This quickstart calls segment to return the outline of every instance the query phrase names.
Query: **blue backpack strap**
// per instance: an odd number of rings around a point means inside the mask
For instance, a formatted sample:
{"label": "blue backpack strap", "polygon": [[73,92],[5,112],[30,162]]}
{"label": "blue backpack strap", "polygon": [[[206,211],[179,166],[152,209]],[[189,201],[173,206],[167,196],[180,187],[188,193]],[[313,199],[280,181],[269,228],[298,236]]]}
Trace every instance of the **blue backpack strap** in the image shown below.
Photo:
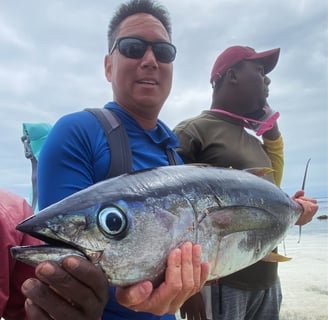
{"label": "blue backpack strap", "polygon": [[110,164],[108,172],[105,178],[114,177],[132,171],[132,155],[127,133],[118,116],[116,116],[114,112],[106,108],[87,108],[84,110],[91,112],[97,119],[100,123],[105,133],[107,140],[111,153]]}
{"label": "blue backpack strap", "polygon": [[174,150],[172,149],[167,149],[166,151],[170,165],[178,165],[179,163],[177,156]]}

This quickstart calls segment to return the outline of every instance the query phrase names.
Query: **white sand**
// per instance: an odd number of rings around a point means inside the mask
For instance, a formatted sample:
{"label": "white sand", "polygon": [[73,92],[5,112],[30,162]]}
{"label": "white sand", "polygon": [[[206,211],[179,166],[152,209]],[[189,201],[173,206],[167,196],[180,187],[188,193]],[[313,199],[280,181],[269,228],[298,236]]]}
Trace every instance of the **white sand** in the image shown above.
{"label": "white sand", "polygon": [[[281,281],[283,293],[283,299],[281,311],[281,320],[328,320],[328,233],[313,234],[309,235],[305,232],[307,227],[304,227],[303,234],[301,238],[301,242],[297,244],[298,236],[290,236],[286,239],[285,244],[287,255],[293,258],[290,262],[281,263],[279,266],[279,273]],[[328,221],[320,221],[320,223],[327,225]],[[283,254],[283,248],[279,251]]]}

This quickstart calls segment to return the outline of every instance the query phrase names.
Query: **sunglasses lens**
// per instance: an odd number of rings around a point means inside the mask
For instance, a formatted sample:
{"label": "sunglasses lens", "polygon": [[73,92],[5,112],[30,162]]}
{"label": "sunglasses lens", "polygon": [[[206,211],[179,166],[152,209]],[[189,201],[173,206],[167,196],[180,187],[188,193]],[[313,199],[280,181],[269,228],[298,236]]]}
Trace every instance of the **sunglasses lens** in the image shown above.
{"label": "sunglasses lens", "polygon": [[147,50],[148,46],[151,45],[152,49],[157,60],[164,63],[170,63],[175,59],[176,51],[175,47],[171,44],[166,42],[147,42],[140,39],[134,38],[122,38],[118,41],[117,45],[120,53],[128,58],[135,59],[141,59],[144,55]]}
{"label": "sunglasses lens", "polygon": [[123,55],[129,58],[135,59],[139,59],[143,57],[147,49],[147,44],[138,39],[128,38],[124,38],[119,41],[118,46],[119,52]]}
{"label": "sunglasses lens", "polygon": [[176,52],[176,50],[174,46],[168,43],[156,43],[151,47],[153,47],[153,51],[155,56],[157,60],[164,63],[168,63],[172,62],[175,58]]}

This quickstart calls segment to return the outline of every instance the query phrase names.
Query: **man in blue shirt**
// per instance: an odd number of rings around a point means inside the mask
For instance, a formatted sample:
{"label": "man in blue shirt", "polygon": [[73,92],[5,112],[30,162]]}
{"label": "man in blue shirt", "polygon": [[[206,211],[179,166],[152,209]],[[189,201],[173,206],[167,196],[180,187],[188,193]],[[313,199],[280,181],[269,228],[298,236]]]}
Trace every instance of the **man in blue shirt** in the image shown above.
{"label": "man in blue shirt", "polygon": [[[127,132],[131,148],[133,161],[133,170],[169,165],[167,150],[177,148],[177,138],[157,117],[171,89],[173,65],[176,49],[171,43],[171,28],[168,14],[165,8],[148,0],[134,0],[120,6],[110,23],[108,33],[109,53],[105,58],[105,73],[108,80],[112,85],[114,102],[108,103],[104,108],[110,108],[121,120]],[[200,262],[201,247],[187,243],[169,255],[165,281],[155,290],[149,281],[126,289],[118,288],[110,288],[108,304],[107,283],[103,273],[89,262],[71,257],[63,261],[62,267],[55,263],[49,262],[41,263],[36,269],[36,275],[39,279],[31,279],[25,282],[22,288],[23,292],[28,298],[26,305],[27,313],[30,319],[72,319],[118,319],[174,319],[174,314],[185,300],[200,290],[207,277],[209,264]],[[54,126],[40,154],[38,174],[39,208],[41,209],[95,183],[104,179],[108,170],[113,150],[109,150],[104,132],[97,119],[87,110],[63,116]]]}

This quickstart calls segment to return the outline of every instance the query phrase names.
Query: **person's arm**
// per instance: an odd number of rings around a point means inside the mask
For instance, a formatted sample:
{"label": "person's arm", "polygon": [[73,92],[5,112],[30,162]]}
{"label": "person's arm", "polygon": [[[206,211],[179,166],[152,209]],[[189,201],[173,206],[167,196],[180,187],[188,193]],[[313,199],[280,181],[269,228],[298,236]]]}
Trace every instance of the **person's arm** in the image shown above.
{"label": "person's arm", "polygon": [[[103,136],[103,131],[96,119],[91,113],[85,111],[67,115],[58,120],[52,129],[41,151],[38,164],[38,198],[39,208],[42,209],[70,195],[95,183],[101,175],[105,176],[109,165],[109,157],[102,157],[103,143],[107,146]],[[27,298],[25,306],[30,319],[49,319],[49,315],[59,314],[58,319],[98,319],[101,315],[108,296],[108,284],[102,272],[88,261],[79,261],[76,270],[72,269],[74,259],[69,259],[61,265],[51,262],[41,263],[36,269],[36,278],[31,278],[23,284],[22,289]],[[76,301],[77,308],[72,307],[65,299]],[[100,169],[95,174],[95,168]]]}
{"label": "person's arm", "polygon": [[179,145],[176,150],[182,159],[184,163],[196,163],[197,159],[196,155],[199,154],[200,143],[192,136],[188,133],[185,127],[178,125],[178,126],[174,128],[174,132],[178,138],[179,142]]}
{"label": "person's arm", "polygon": [[284,161],[284,147],[282,135],[280,133],[277,122],[272,129],[264,133],[262,137],[263,137],[264,148],[270,159],[272,164],[273,173],[276,185],[280,186],[282,179],[283,175]]}
{"label": "person's arm", "polygon": [[31,208],[26,201],[22,198],[6,191],[0,190],[0,236],[1,234],[0,248],[0,317],[4,317],[7,320],[23,320],[27,319],[25,314],[24,305],[25,298],[21,291],[21,284],[28,278],[34,276],[34,268],[12,258],[9,249],[14,246],[37,245],[42,242],[15,230],[17,224],[23,220],[31,216],[33,212]]}
{"label": "person's arm", "polygon": [[41,150],[38,163],[37,181],[38,185],[38,204],[40,210],[76,192],[86,188],[92,185],[106,175],[110,161],[109,152],[106,153],[107,143],[104,137],[104,133],[97,120],[92,114],[86,111],[82,111],[64,116],[54,125]]}

